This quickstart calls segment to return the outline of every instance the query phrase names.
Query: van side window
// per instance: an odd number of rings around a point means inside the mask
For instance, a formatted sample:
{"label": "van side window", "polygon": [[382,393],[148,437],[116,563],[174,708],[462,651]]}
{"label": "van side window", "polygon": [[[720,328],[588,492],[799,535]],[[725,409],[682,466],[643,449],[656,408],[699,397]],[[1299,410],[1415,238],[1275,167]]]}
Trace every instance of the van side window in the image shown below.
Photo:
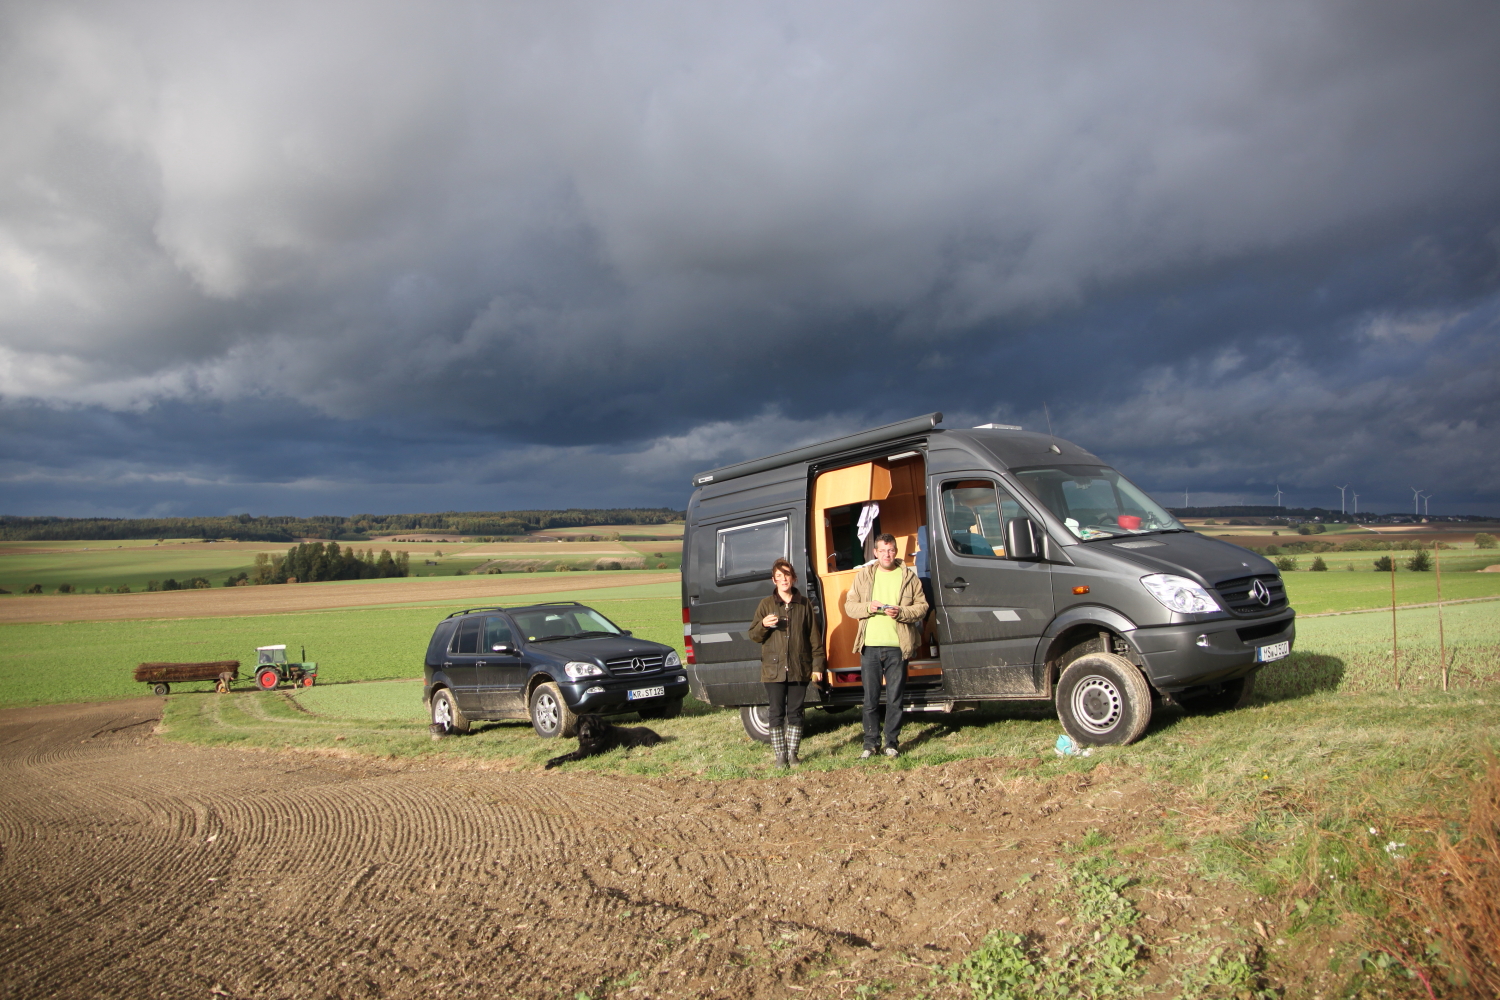
{"label": "van side window", "polygon": [[942,484],[942,505],[945,529],[952,548],[956,554],[997,558],[1005,557],[1004,524],[1016,517],[1025,516],[1025,512],[1008,491],[988,480],[962,480]]}
{"label": "van side window", "polygon": [[451,652],[455,654],[477,654],[479,642],[481,621],[478,617],[463,619],[451,647]]}
{"label": "van side window", "polygon": [[782,517],[719,529],[717,535],[717,579],[718,583],[743,582],[770,578],[772,565],[776,559],[789,557],[789,518]]}

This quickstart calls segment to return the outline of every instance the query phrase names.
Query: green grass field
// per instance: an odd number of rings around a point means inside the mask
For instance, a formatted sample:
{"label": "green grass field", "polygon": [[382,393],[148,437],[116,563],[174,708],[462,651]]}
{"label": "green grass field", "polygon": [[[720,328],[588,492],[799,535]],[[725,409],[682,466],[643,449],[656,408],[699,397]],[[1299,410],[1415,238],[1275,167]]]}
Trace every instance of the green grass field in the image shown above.
{"label": "green grass field", "polygon": [[[1390,607],[1390,573],[1364,572],[1345,572],[1331,569],[1327,572],[1285,572],[1283,576],[1290,601],[1300,614],[1316,614],[1335,611]],[[1445,601],[1483,597],[1500,596],[1500,573],[1446,572],[1442,576],[1442,596]],[[1417,604],[1435,602],[1437,598],[1435,573],[1429,572],[1411,572],[1398,568],[1395,578],[1397,604]],[[1305,564],[1310,564],[1312,557],[1305,557]]]}
{"label": "green grass field", "polygon": [[[294,660],[305,645],[308,659],[319,663],[319,684],[420,676],[426,645],[436,621],[465,605],[446,602],[412,607],[386,607],[277,615],[187,619],[2,625],[0,633],[0,707],[134,697],[146,693],[146,686],[130,679],[135,664],[144,661],[180,661],[241,660],[243,678],[254,661],[256,646],[285,642]],[[641,637],[683,648],[676,584],[649,585],[507,598],[505,604],[518,605],[533,600],[584,600]],[[173,686],[174,693],[211,690],[208,683]]]}
{"label": "green grass field", "polygon": [[[78,591],[93,592],[96,588],[128,586],[134,591],[145,591],[149,580],[175,579],[182,581],[198,576],[207,578],[215,586],[220,586],[228,576],[252,569],[257,549],[205,546],[186,547],[170,540],[159,545],[149,542],[90,542],[8,543],[0,554],[0,587],[17,595],[32,584],[41,584],[47,594],[55,591],[60,584],[70,584]],[[288,546],[267,544],[263,551],[284,555]]]}

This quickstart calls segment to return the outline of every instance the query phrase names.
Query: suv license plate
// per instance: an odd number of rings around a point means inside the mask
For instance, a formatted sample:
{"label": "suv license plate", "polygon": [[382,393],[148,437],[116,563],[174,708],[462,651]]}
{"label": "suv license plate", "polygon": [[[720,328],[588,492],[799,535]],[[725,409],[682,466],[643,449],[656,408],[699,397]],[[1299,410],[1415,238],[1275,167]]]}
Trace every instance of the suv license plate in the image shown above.
{"label": "suv license plate", "polygon": [[1279,643],[1263,646],[1257,648],[1256,661],[1264,663],[1281,659],[1289,655],[1291,642],[1284,641]]}
{"label": "suv license plate", "polygon": [[[632,700],[647,699],[665,696],[665,686],[654,686],[645,688],[630,690],[627,694],[627,699]],[[1281,644],[1284,646],[1288,644]]]}

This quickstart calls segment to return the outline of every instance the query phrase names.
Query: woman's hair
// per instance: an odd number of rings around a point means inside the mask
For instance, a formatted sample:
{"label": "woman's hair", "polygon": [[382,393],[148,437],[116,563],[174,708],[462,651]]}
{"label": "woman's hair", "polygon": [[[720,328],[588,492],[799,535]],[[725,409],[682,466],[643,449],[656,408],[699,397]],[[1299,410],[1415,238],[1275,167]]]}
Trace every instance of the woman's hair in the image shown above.
{"label": "woman's hair", "polygon": [[791,563],[784,558],[779,558],[773,563],[772,570],[773,580],[776,572],[785,572],[794,584],[797,579],[797,574]]}

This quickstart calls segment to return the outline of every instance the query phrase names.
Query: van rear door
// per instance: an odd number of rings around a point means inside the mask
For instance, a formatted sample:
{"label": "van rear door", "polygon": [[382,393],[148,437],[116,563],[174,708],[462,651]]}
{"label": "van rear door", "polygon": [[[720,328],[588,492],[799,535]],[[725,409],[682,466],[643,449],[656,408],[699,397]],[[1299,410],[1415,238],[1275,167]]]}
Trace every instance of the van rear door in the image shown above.
{"label": "van rear door", "polygon": [[937,500],[933,507],[942,524],[931,532],[936,596],[939,606],[937,622],[945,691],[955,698],[1025,698],[1046,695],[1045,665],[1036,662],[1041,635],[1052,617],[1053,599],[1051,572],[1047,563],[1006,559],[1004,525],[1013,518],[1030,516],[993,473],[976,471],[945,474],[932,480],[929,495]]}

